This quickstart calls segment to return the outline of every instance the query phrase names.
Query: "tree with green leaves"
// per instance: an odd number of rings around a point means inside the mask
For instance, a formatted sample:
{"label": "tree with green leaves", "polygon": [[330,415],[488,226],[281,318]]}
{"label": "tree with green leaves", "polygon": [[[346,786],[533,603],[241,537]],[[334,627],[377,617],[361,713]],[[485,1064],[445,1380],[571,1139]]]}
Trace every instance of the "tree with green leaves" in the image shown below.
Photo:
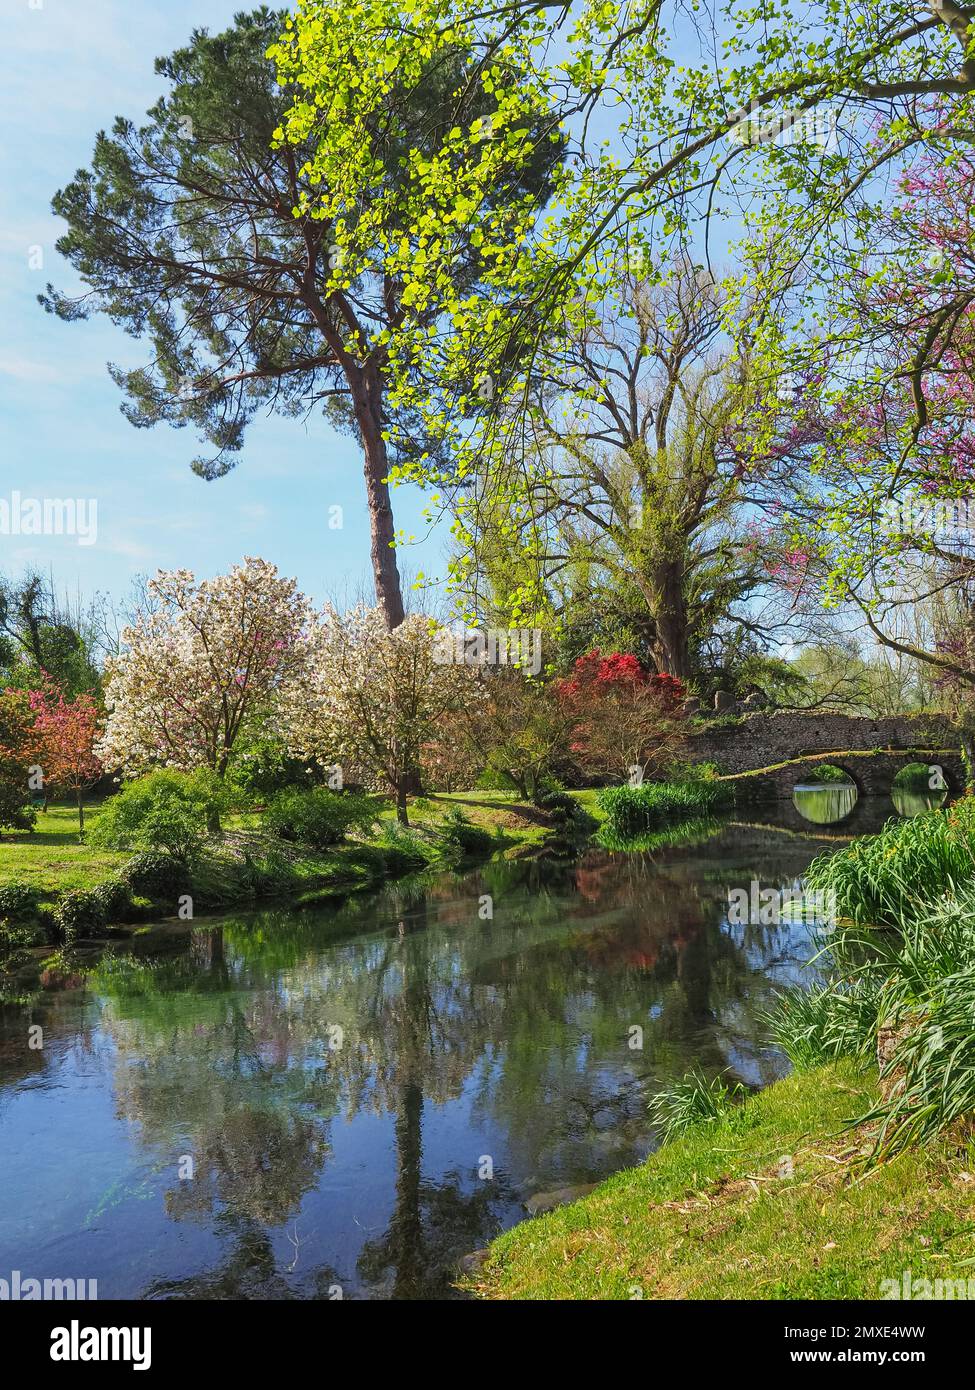
{"label": "tree with green leaves", "polygon": [[460,558],[458,581],[477,611],[488,606],[507,622],[554,622],[570,654],[621,644],[657,670],[685,679],[696,674],[717,632],[739,626],[760,642],[772,642],[784,619],[773,603],[766,570],[767,555],[750,535],[777,495],[782,468],[791,468],[790,411],[779,407],[776,448],[757,459],[751,444],[754,415],[769,408],[765,392],[750,380],[748,364],[728,356],[719,292],[710,280],[686,261],[666,286],[648,285],[637,275],[628,276],[617,294],[608,294],[598,319],[582,337],[551,340],[536,357],[532,405],[486,439],[470,501],[457,509],[467,544]]}
{"label": "tree with green leaves", "polygon": [[[769,315],[798,285],[814,304],[817,268],[828,249],[868,242],[875,213],[871,192],[879,177],[892,177],[917,148],[958,149],[971,135],[975,69],[969,13],[951,0],[905,0],[879,7],[874,0],[844,0],[802,8],[761,0],[725,0],[715,18],[660,0],[589,2],[572,14],[527,0],[484,6],[468,0],[410,0],[404,25],[400,6],[381,0],[363,0],[345,11],[356,30],[355,58],[358,69],[394,73],[462,46],[492,103],[490,148],[485,148],[483,122],[459,123],[442,160],[417,159],[415,216],[401,228],[397,263],[409,312],[391,335],[390,353],[397,370],[397,398],[449,433],[454,445],[453,478],[472,468],[478,442],[470,422],[490,422],[529,390],[530,366],[546,337],[584,332],[617,265],[646,252],[654,274],[665,279],[669,251],[700,232],[709,255],[718,216],[737,209],[750,217],[750,239],[763,250],[747,275],[758,360],[774,380],[783,364]],[[562,121],[568,149],[548,216],[528,215],[511,236],[483,208],[499,160],[531,157],[525,111],[547,110]],[[300,0],[293,35],[277,60],[303,92],[283,127],[289,142],[306,139],[308,108],[326,102],[335,51],[330,0]],[[449,283],[459,239],[475,219],[485,263],[477,295],[458,293]],[[370,120],[365,110],[344,110],[343,138],[351,149]],[[417,457],[405,465],[412,476],[440,483],[436,461]],[[412,308],[439,305],[435,332]],[[503,78],[513,61],[523,75],[516,93]],[[606,112],[618,121],[607,136]]]}
{"label": "tree with green leaves", "polygon": [[67,602],[57,594],[51,576],[29,568],[17,579],[0,576],[0,684],[22,690],[34,689],[50,677],[72,695],[98,691],[100,684],[92,616],[78,605],[70,611]]}
{"label": "tree with green leaves", "polygon": [[[398,626],[404,615],[388,476],[401,460],[396,448],[435,458],[440,436],[404,404],[399,411],[398,445],[391,442],[386,338],[406,313],[405,286],[391,248],[413,215],[412,161],[437,158],[456,121],[466,128],[484,106],[483,92],[465,77],[466,54],[452,45],[398,73],[380,66],[370,75],[357,63],[348,20],[336,4],[332,24],[318,35],[336,59],[305,120],[301,139],[281,140],[283,116],[306,95],[297,73],[293,81],[266,56],[288,22],[285,14],[265,7],[236,17],[233,27],[216,36],[196,29],[188,45],[155,64],[169,87],[140,127],[123,117],[97,136],[93,159],[52,202],[69,227],[57,246],[82,278],[80,296],[48,290],[41,303],[67,321],[101,312],[151,348],[151,360],[138,370],[110,369],[127,397],[122,410],[134,425],[194,426],[214,450],[192,466],[206,480],[232,469],[250,419],[262,409],[301,417],[320,407],[334,423],[352,430],[362,445],[376,594],[389,626]],[[451,282],[457,294],[470,293],[478,272],[470,240],[456,255]],[[516,175],[531,184],[530,200],[544,195],[552,146]],[[346,242],[350,229],[369,254],[354,260]],[[488,204],[505,201],[511,185],[502,183],[486,195]],[[360,177],[350,188],[344,177],[353,164]]]}

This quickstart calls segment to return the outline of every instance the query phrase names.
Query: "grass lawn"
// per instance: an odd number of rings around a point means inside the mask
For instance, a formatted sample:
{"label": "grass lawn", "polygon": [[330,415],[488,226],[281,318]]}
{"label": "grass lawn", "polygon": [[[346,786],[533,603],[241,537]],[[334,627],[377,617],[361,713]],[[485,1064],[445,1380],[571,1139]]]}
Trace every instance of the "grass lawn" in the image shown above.
{"label": "grass lawn", "polygon": [[[46,900],[76,888],[90,889],[107,879],[129,856],[124,853],[96,849],[78,843],[78,817],[76,805],[72,804],[52,804],[46,812],[38,812],[34,833],[3,831],[0,835],[0,883],[15,880],[25,881],[38,889]],[[86,830],[90,830],[97,821],[100,808],[97,803],[85,807]]]}
{"label": "grass lawn", "polygon": [[877,1299],[886,1293],[881,1283],[910,1271],[913,1279],[966,1279],[975,1274],[975,1153],[968,1143],[943,1139],[926,1149],[909,1151],[873,1170],[864,1170],[861,1152],[867,1135],[843,1129],[843,1120],[866,1109],[875,1079],[839,1064],[789,1078],[765,1090],[719,1126],[698,1130],[661,1149],[642,1166],[619,1173],[578,1203],[526,1222],[499,1237],[472,1287],[483,1297],[497,1299]]}

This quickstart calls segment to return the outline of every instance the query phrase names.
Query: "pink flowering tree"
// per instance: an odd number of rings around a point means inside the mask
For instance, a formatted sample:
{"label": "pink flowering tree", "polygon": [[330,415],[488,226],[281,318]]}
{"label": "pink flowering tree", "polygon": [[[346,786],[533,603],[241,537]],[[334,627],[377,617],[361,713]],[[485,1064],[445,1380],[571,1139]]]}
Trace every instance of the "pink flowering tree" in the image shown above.
{"label": "pink flowering tree", "polygon": [[74,797],[77,803],[79,839],[84,837],[84,795],[100,778],[104,767],[93,749],[99,733],[100,714],[93,698],[87,693],[68,699],[58,683],[47,680],[42,688],[29,692],[28,699],[33,718],[36,754],[46,786]]}
{"label": "pink flowering tree", "polygon": [[198,581],[190,571],[159,572],[148,586],[148,606],[122,634],[123,652],[107,662],[105,692],[108,725],[96,751],[105,764],[132,776],[159,764],[185,770],[206,767],[223,776],[242,732],[267,713],[282,685],[302,676],[308,648],[303,636],[311,620],[311,609],[293,580],[280,577],[272,563],[249,557],[225,575]]}
{"label": "pink flowering tree", "polygon": [[793,362],[816,360],[820,369],[803,380],[796,409],[810,425],[800,461],[782,494],[776,547],[767,568],[797,608],[807,600],[857,614],[869,638],[934,674],[957,716],[963,741],[975,732],[975,162],[960,153],[947,162],[935,149],[925,150],[904,173],[892,197],[880,197],[869,219],[869,246],[862,249],[858,267],[823,266],[832,276],[814,332],[807,323],[796,324]]}

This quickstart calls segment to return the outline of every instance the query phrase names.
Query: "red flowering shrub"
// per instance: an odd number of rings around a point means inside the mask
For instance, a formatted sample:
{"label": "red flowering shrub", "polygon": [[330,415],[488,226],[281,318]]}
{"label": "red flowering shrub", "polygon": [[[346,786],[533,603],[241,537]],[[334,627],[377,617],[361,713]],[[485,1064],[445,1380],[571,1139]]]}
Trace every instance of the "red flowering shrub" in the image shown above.
{"label": "red flowering shrub", "polygon": [[571,675],[557,685],[558,699],[574,720],[570,749],[582,778],[608,777],[615,780],[637,779],[673,754],[682,737],[681,706],[687,694],[682,681],[668,674],[648,672],[633,654],[616,652],[604,656],[597,648],[576,660]]}

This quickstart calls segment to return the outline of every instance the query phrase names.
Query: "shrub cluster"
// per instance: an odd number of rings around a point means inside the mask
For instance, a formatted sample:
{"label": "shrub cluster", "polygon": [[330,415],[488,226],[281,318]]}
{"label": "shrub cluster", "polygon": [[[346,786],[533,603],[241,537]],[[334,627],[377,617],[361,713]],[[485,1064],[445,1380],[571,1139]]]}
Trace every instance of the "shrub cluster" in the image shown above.
{"label": "shrub cluster", "polygon": [[323,850],[341,842],[352,829],[364,830],[370,828],[379,817],[375,799],[365,794],[351,791],[336,792],[320,787],[305,791],[294,789],[283,790],[273,797],[264,811],[262,823],[266,832],[282,840],[317,850]]}
{"label": "shrub cluster", "polygon": [[219,824],[220,817],[232,804],[231,793],[215,774],[205,769],[187,773],[171,769],[159,769],[127,784],[106,805],[91,837],[93,843],[111,848],[160,851],[172,858],[188,864],[199,858],[207,835]]}
{"label": "shrub cluster", "polygon": [[27,883],[17,880],[0,885],[0,922],[24,922],[36,917],[39,903],[39,895],[36,889]]}
{"label": "shrub cluster", "polygon": [[146,897],[154,900],[178,896],[189,887],[189,876],[184,862],[159,851],[146,850],[134,855],[120,869],[118,876],[134,895]]}
{"label": "shrub cluster", "polygon": [[14,880],[0,886],[0,949],[9,949],[39,945],[49,940],[52,934],[52,920],[41,907],[37,890],[25,881]]}
{"label": "shrub cluster", "polygon": [[54,920],[68,946],[78,939],[103,934],[110,925],[119,921],[128,911],[131,905],[131,894],[127,885],[119,878],[113,878],[89,890],[73,890],[61,896],[54,910]]}

